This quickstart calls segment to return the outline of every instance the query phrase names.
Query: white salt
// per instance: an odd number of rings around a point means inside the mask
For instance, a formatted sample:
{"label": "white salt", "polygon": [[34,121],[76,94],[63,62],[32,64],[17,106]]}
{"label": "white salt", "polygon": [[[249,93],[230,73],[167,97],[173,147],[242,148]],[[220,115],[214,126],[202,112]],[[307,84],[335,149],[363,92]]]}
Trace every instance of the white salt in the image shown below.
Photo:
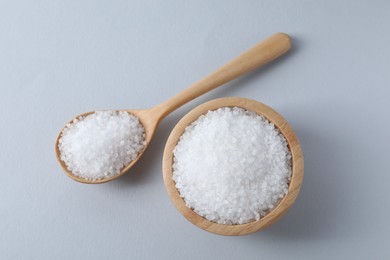
{"label": "white salt", "polygon": [[192,209],[199,215],[213,222],[224,224],[242,224],[258,220],[275,208],[288,191],[288,187],[291,176],[291,154],[285,139],[277,128],[263,117],[255,113],[239,108],[223,107],[201,116],[189,126],[185,130],[174,150],[173,177],[180,194],[188,207]]}
{"label": "white salt", "polygon": [[145,131],[137,116],[124,111],[98,111],[85,117],[80,117],[69,124],[62,131],[58,147],[61,155],[61,159],[73,174],[87,180],[96,180],[113,177],[119,174],[121,170],[137,157],[138,153],[145,147]]}

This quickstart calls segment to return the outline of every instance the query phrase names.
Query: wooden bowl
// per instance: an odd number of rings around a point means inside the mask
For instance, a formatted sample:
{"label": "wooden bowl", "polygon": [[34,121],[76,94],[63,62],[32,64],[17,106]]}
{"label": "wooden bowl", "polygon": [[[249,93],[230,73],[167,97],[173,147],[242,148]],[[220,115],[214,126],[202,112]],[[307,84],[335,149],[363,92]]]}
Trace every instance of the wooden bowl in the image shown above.
{"label": "wooden bowl", "polygon": [[[197,107],[191,111],[180,120],[171,133],[165,147],[163,159],[163,176],[166,189],[171,200],[179,212],[193,224],[205,230],[216,234],[225,235],[244,235],[258,231],[274,223],[283,215],[284,215],[294,202],[299,192],[302,183],[304,163],[303,162],[303,156],[300,144],[293,130],[283,117],[278,114],[275,110],[259,102],[243,98],[232,97],[234,98],[222,98],[213,100],[205,103]],[[229,225],[212,222],[195,213],[191,208],[187,207],[184,201],[176,187],[173,178],[173,151],[186,127],[201,116],[211,110],[215,110],[221,107],[240,107],[263,116],[277,127],[286,139],[292,156],[292,174],[287,193],[278,205],[265,216],[258,220],[244,224]]]}

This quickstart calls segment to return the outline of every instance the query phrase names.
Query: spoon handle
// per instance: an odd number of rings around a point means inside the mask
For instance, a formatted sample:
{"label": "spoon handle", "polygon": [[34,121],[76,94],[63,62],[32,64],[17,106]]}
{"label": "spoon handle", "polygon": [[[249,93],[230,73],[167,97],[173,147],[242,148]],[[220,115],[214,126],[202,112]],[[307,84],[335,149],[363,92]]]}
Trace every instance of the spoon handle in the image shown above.
{"label": "spoon handle", "polygon": [[158,117],[159,120],[163,119],[167,115],[188,102],[200,96],[205,93],[218,87],[229,81],[230,81],[263,65],[277,58],[289,50],[291,46],[291,41],[289,35],[282,33],[276,33],[240,55],[220,68],[170,99],[153,108],[152,109]]}

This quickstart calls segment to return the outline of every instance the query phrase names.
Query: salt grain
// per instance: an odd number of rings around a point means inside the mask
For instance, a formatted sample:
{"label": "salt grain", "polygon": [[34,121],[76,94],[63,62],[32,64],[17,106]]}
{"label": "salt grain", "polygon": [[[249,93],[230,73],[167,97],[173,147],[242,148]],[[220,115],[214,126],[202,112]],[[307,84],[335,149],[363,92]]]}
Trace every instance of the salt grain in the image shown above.
{"label": "salt grain", "polygon": [[180,194],[188,207],[193,209],[197,214],[213,222],[224,224],[241,224],[260,219],[275,208],[288,191],[288,187],[291,176],[291,154],[285,139],[277,128],[263,117],[253,112],[238,108],[223,107],[199,117],[199,118],[186,128],[174,150],[173,177]]}
{"label": "salt grain", "polygon": [[121,170],[137,157],[138,153],[145,147],[145,131],[137,116],[124,111],[98,111],[87,116],[78,118],[64,128],[61,134],[58,146],[62,160],[73,174],[87,180],[96,180],[113,177],[119,174]]}

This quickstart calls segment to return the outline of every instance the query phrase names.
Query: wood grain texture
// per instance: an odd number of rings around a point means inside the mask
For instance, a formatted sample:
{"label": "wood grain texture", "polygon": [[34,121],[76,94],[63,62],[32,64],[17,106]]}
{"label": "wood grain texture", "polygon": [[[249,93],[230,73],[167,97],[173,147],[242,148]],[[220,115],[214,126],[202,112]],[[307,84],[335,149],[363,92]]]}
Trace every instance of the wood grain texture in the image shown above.
{"label": "wood grain texture", "polygon": [[[139,118],[145,129],[145,138],[146,144],[142,151],[138,154],[137,158],[121,170],[119,174],[111,177],[97,180],[87,180],[74,175],[69,171],[64,163],[60,158],[60,153],[58,148],[58,144],[62,131],[59,134],[55,143],[55,151],[57,159],[67,176],[79,182],[91,184],[95,184],[107,182],[119,177],[128,171],[139,159],[149,144],[161,120],[176,109],[199,96],[204,94],[222,85],[227,82],[236,78],[279,57],[289,50],[291,46],[291,41],[289,35],[282,33],[278,33],[269,37],[257,45],[237,57],[217,70],[170,99],[150,109],[144,110],[125,110],[139,117]],[[75,117],[77,118],[91,114],[92,112],[88,112]]]}
{"label": "wood grain texture", "polygon": [[[300,144],[293,130],[284,118],[271,108],[257,101],[236,97],[234,98],[226,98],[216,99],[205,103],[197,107],[191,111],[180,120],[171,133],[165,146],[163,160],[163,176],[166,189],[171,200],[180,213],[192,223],[197,226],[207,231],[222,235],[243,235],[258,231],[270,225],[278,220],[291,206],[294,202],[299,192],[302,182],[304,170],[303,156]],[[173,165],[173,150],[178,142],[186,127],[202,115],[211,110],[215,110],[221,107],[240,107],[254,112],[265,117],[277,127],[286,139],[292,155],[292,176],[287,193],[278,206],[260,220],[240,225],[226,225],[208,221],[208,220],[198,215],[191,209],[187,207],[179,192],[176,188],[173,178],[172,163]]]}

